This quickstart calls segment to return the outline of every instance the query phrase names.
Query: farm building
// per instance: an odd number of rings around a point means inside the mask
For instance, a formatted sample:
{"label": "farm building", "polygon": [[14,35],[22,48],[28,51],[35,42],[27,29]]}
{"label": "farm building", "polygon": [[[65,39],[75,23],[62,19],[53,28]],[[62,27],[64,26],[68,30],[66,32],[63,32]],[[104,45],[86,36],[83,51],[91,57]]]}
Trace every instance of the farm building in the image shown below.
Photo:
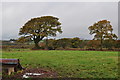
{"label": "farm building", "polygon": [[21,65],[20,66],[20,62],[19,59],[0,59],[0,64],[2,64],[2,72],[4,72],[8,74],[9,75],[13,72],[17,72],[18,70],[22,70],[23,69]]}

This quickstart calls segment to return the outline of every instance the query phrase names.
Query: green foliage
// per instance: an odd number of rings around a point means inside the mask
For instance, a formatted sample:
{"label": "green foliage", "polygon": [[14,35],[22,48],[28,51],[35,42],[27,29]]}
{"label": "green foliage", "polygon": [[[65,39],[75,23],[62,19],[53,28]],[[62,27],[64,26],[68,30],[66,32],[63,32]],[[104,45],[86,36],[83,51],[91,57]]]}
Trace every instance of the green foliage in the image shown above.
{"label": "green foliage", "polygon": [[74,48],[79,48],[80,46],[81,41],[79,41],[81,40],[77,37],[71,39],[71,45],[72,43],[71,47]]}
{"label": "green foliage", "polygon": [[23,43],[27,42],[31,40],[28,35],[27,37],[21,36],[23,37],[21,37],[16,41],[22,43]]}
{"label": "green foliage", "polygon": [[58,20],[60,19],[52,16],[41,16],[43,17],[33,18],[26,23],[25,24],[25,25],[21,28],[20,29],[19,35],[24,35],[18,40],[25,42],[23,41],[27,41],[23,39],[25,39],[29,40],[30,39],[34,41],[36,47],[40,47],[37,45],[39,44],[37,43],[45,37],[50,36],[56,36],[56,34],[57,32],[62,33],[61,26],[61,24]]}
{"label": "green foliage", "polygon": [[38,67],[50,69],[57,72],[59,76],[63,77],[82,78],[117,78],[118,76],[118,52],[106,51],[68,51],[52,50],[48,51],[36,50],[35,51],[29,50],[21,50],[19,51],[15,50],[13,51],[3,51],[2,56],[4,58],[19,58],[22,66],[25,67]]}

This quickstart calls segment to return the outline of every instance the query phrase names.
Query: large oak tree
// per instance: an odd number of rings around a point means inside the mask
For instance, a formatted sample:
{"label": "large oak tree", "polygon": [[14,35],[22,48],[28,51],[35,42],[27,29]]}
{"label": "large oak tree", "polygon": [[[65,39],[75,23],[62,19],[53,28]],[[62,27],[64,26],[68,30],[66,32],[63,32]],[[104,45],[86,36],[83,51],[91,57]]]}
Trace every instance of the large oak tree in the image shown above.
{"label": "large oak tree", "polygon": [[23,25],[21,29],[20,27],[19,35],[23,35],[19,38],[19,41],[33,40],[35,44],[35,48],[39,48],[39,44],[38,46],[39,41],[43,39],[44,37],[51,36],[56,36],[57,32],[62,33],[61,27],[61,23],[59,22],[59,18],[51,16],[43,16],[41,17],[33,18],[26,23],[25,22],[24,27]]}
{"label": "large oak tree", "polygon": [[90,31],[91,36],[93,34],[94,34],[94,38],[92,39],[96,40],[100,40],[101,44],[101,49],[102,51],[103,40],[113,40],[114,38],[114,40],[118,38],[115,33],[114,35],[113,33],[113,29],[111,23],[110,25],[110,21],[106,20],[100,20],[102,21],[98,21],[98,22],[93,24],[93,25],[88,28]]}

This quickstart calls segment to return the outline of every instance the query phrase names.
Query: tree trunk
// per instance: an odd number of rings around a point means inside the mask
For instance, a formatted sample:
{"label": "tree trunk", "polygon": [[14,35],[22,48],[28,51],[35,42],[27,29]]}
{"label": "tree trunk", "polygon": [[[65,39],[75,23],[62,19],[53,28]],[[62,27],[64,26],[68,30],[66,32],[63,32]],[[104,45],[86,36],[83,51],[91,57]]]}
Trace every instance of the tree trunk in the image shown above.
{"label": "tree trunk", "polygon": [[40,42],[36,40],[34,41],[35,45],[35,49],[39,49],[40,48],[38,43]]}
{"label": "tree trunk", "polygon": [[101,37],[101,49],[99,50],[102,50],[103,46],[103,39]]}
{"label": "tree trunk", "polygon": [[45,49],[49,50],[48,49],[48,37],[46,40],[46,45]]}
{"label": "tree trunk", "polygon": [[40,42],[35,42],[35,48],[38,49],[40,48],[38,43]]}
{"label": "tree trunk", "polygon": [[38,38],[34,38],[35,48],[36,49],[40,49],[40,47],[38,43],[40,42],[38,41],[41,41],[44,37],[44,36],[40,38],[40,36],[36,37]]}

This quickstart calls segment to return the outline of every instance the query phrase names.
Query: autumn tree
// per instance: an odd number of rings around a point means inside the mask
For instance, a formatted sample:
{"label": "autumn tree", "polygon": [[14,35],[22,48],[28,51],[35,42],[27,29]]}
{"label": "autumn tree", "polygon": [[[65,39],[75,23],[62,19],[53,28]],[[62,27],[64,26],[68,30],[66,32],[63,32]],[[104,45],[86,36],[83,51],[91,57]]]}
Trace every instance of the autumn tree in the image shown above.
{"label": "autumn tree", "polygon": [[57,32],[62,33],[61,27],[61,23],[59,22],[59,18],[51,16],[43,16],[41,17],[33,18],[26,23],[25,23],[24,27],[23,25],[21,29],[20,27],[19,35],[22,35],[22,38],[19,39],[22,40],[26,41],[26,39],[30,39],[34,41],[35,45],[35,48],[39,48],[39,44],[38,46],[39,41],[43,39],[44,37],[51,36],[56,36],[56,34]]}
{"label": "autumn tree", "polygon": [[113,29],[111,23],[110,25],[110,21],[104,20],[100,20],[102,21],[98,21],[98,22],[93,24],[93,25],[88,28],[90,31],[91,36],[93,34],[94,34],[94,38],[92,39],[96,40],[100,40],[101,46],[101,51],[102,49],[103,41],[107,39],[112,40],[112,39],[116,39],[119,37],[115,36],[117,35],[112,33]]}

